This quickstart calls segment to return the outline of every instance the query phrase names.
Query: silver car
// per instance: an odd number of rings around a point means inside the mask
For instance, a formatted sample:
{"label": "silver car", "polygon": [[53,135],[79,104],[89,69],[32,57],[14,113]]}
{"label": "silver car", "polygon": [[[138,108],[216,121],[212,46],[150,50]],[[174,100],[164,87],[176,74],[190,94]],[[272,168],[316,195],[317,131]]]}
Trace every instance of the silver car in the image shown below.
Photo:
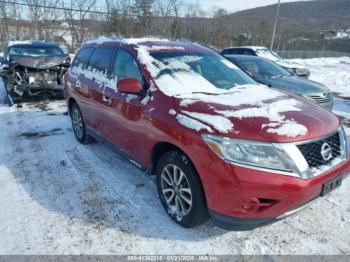
{"label": "silver car", "polygon": [[282,59],[277,53],[270,49],[265,47],[253,46],[243,46],[241,47],[231,47],[223,49],[221,53],[223,55],[246,55],[262,57],[270,60],[273,61],[291,73],[304,78],[309,78],[310,74],[310,70],[304,66],[287,60]]}

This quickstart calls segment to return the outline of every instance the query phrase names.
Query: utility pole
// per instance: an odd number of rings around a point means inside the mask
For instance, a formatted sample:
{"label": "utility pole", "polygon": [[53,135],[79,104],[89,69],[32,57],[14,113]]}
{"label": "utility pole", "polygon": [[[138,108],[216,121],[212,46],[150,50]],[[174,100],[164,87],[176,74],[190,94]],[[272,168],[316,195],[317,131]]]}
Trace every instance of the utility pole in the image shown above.
{"label": "utility pole", "polygon": [[273,32],[271,42],[270,48],[271,50],[273,49],[275,37],[276,31],[279,15],[281,0],[278,0],[278,4],[277,11],[274,24]]}

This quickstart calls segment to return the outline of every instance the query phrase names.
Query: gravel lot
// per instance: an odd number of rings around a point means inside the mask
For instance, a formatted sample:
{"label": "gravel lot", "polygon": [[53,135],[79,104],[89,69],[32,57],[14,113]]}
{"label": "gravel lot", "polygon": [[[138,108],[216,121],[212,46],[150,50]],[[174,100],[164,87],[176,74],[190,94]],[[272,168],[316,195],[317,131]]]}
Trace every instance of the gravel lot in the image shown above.
{"label": "gravel lot", "polygon": [[[102,144],[81,145],[75,141],[64,101],[23,103],[12,108],[4,105],[0,106],[0,230],[0,254],[187,254],[346,254],[350,254],[350,202],[348,194],[350,190],[350,179],[345,180],[342,187],[296,215],[269,226],[248,232],[228,232],[215,227],[211,222],[192,230],[180,228],[167,217],[157,197],[155,179],[141,171],[125,159]],[[350,123],[350,104],[345,100],[336,100],[336,113],[342,115],[345,123]],[[350,68],[342,65],[348,72]]]}

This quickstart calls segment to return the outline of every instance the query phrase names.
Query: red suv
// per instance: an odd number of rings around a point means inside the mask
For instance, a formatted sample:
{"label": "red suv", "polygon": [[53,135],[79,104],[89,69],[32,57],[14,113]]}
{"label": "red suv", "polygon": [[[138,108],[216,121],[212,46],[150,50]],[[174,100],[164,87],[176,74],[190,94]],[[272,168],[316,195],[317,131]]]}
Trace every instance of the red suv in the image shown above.
{"label": "red suv", "polygon": [[349,171],[349,165],[345,134],[337,117],[319,106],[292,94],[286,93],[258,84],[223,57],[216,53],[197,44],[155,39],[117,39],[102,38],[86,43],[77,54],[65,78],[65,93],[75,135],[79,142],[86,143],[93,137],[110,143],[138,167],[144,168],[156,176],[159,197],[168,215],[177,223],[185,227],[193,227],[205,222],[210,216],[215,225],[230,230],[248,230],[274,222],[292,214],[321,196],[325,195],[339,186]]}

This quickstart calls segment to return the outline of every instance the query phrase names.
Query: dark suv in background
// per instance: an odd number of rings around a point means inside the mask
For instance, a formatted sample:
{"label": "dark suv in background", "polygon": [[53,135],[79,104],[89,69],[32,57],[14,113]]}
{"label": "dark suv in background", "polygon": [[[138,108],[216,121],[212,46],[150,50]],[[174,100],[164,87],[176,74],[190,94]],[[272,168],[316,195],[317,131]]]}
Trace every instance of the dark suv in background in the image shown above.
{"label": "dark suv in background", "polygon": [[296,76],[290,73],[282,67],[270,60],[258,56],[236,55],[225,55],[225,57],[249,75],[258,82],[277,89],[296,94],[316,103],[330,111],[333,109],[333,98],[332,94],[328,88],[320,83]]}

